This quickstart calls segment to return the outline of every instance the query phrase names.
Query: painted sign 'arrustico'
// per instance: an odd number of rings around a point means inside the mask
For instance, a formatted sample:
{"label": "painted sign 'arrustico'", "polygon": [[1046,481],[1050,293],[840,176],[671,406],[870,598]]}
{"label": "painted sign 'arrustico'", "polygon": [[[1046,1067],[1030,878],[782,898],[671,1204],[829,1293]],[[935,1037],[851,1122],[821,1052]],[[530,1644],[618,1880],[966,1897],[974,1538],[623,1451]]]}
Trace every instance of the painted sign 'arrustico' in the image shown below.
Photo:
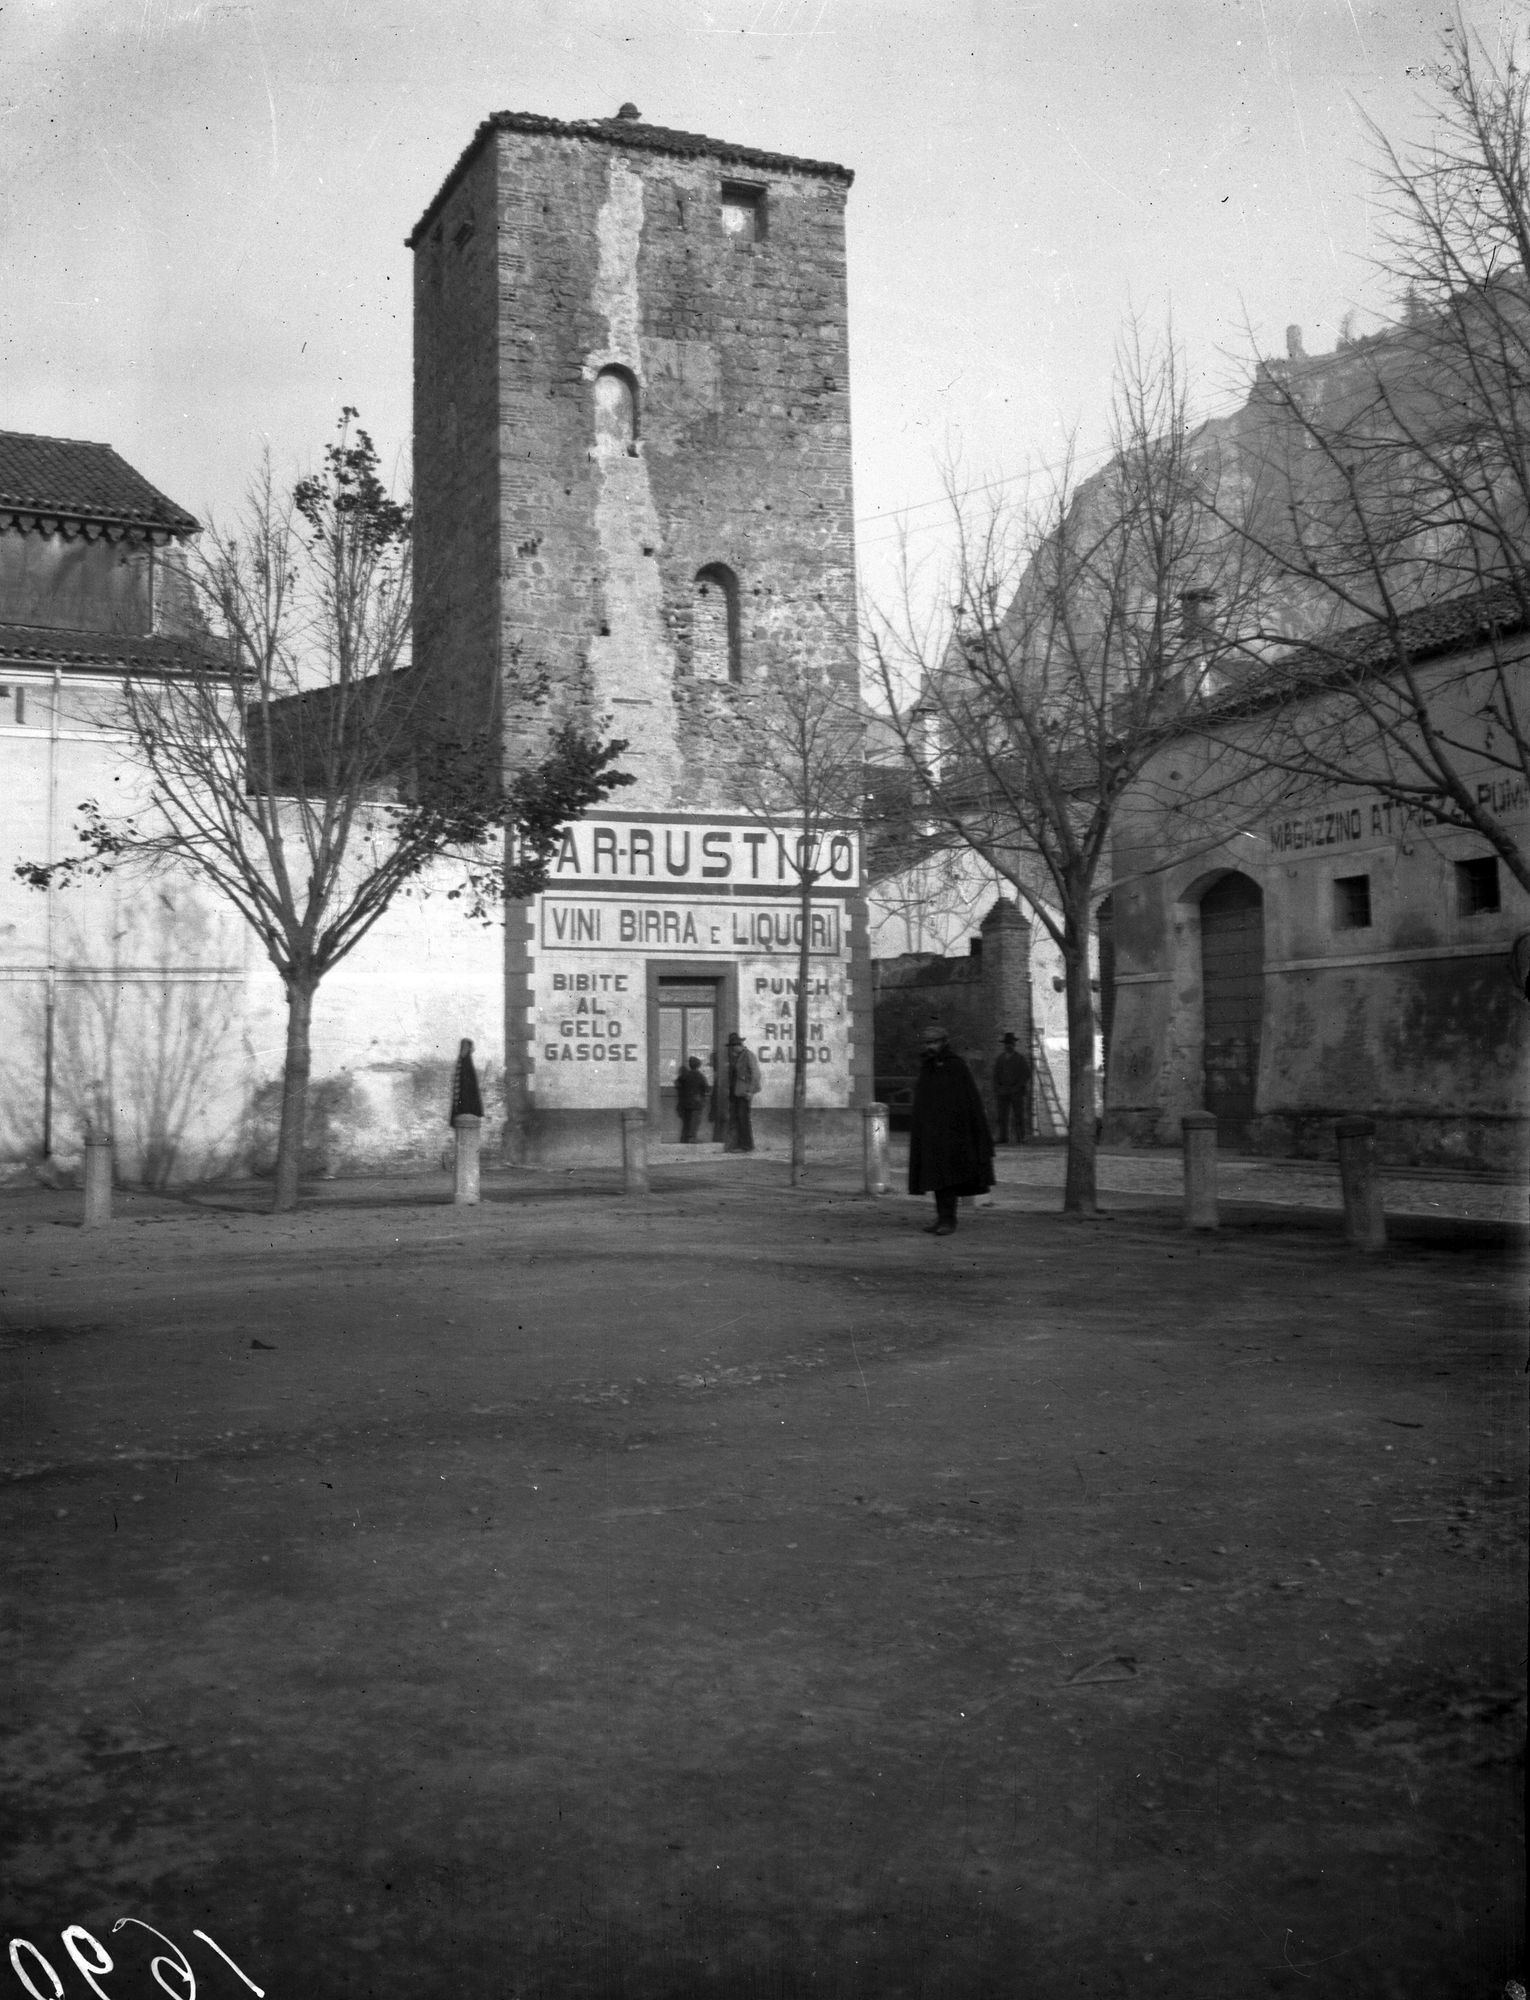
{"label": "painted sign 'arrustico'", "polygon": [[[566,827],[551,886],[534,900],[533,952],[526,966],[531,1019],[530,1088],[543,1111],[587,1111],[608,1103],[640,1105],[668,1086],[679,1051],[700,1054],[709,1080],[718,1073],[724,1021],[737,1022],[765,1071],[761,1108],[783,1108],[789,1098],[797,965],[803,922],[794,833],[748,820],[606,815]],[[819,1107],[842,1103],[850,1088],[850,930],[860,859],[856,835],[823,835],[813,863],[823,888],[845,888],[845,896],[812,895],[806,942],[815,973],[809,988],[809,1102]]]}
{"label": "painted sign 'arrustico'", "polygon": [[[800,880],[798,860],[803,844],[800,836],[749,821],[613,818],[594,818],[566,827],[550,874],[554,885],[616,882],[638,889],[696,885],[715,890],[724,884],[732,892],[797,888]],[[806,859],[823,884],[848,889],[860,886],[858,838],[852,831],[821,834]]]}

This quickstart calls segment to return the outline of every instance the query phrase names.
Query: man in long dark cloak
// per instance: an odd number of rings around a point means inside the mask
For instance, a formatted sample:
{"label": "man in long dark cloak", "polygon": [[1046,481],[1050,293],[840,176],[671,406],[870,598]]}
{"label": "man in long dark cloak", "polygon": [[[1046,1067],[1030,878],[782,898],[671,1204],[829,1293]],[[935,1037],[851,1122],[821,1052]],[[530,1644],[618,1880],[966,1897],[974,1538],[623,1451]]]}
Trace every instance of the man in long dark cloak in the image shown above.
{"label": "man in long dark cloak", "polygon": [[932,1022],[925,1031],[920,1073],[915,1087],[910,1121],[909,1192],[932,1192],[937,1216],[927,1232],[942,1237],[956,1230],[958,1198],[986,1193],[993,1185],[993,1142],[980,1091],[965,1061],[952,1049],[943,1026]]}

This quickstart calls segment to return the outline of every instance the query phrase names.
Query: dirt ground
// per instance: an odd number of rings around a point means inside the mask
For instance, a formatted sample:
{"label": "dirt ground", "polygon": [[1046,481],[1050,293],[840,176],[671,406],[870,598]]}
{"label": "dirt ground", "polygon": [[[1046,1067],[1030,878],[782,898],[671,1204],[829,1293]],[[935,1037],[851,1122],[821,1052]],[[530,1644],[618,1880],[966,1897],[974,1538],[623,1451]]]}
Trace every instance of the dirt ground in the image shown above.
{"label": "dirt ground", "polygon": [[927,1208],[831,1184],[792,1194],[768,1162],[740,1173],[659,1173],[652,1196],[627,1199],[598,1177],[489,1176],[483,1208],[451,1209],[435,1185],[344,1189],[280,1221],[242,1205],[125,1201],[111,1230],[75,1229],[79,1198],[0,1196],[0,1337],[8,1578],[0,1815],[11,1992],[80,1995],[187,1994],[178,1946],[202,1996],[700,1996],[1175,2000],[1257,1994],[1495,2000],[1521,1965],[1526,1483],[1524,1276],[1502,1233],[1441,1234],[1362,1259],[1321,1216],[1244,1207],[1216,1237],[1193,1238],[1148,1194],[1087,1225],[1021,1204],[968,1213],[949,1241],[922,1234]]}

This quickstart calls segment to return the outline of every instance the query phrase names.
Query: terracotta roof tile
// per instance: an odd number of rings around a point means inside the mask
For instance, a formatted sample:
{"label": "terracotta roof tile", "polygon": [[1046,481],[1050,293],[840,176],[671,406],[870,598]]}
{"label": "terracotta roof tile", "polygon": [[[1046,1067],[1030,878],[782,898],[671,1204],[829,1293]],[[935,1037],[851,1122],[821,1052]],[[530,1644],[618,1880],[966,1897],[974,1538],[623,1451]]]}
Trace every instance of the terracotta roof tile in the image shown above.
{"label": "terracotta roof tile", "polygon": [[197,532],[200,523],[150,484],[108,444],[0,431],[0,510],[57,516],[74,521],[96,521],[155,529],[179,535]]}
{"label": "terracotta roof tile", "polygon": [[188,670],[219,655],[218,642],[157,635],[114,634],[0,623],[0,673],[30,665],[67,668],[103,667],[118,670]]}
{"label": "terracotta roof tile", "polygon": [[1524,632],[1526,623],[1524,598],[1511,583],[1468,592],[1405,612],[1393,627],[1383,621],[1369,621],[1338,630],[1317,641],[1293,647],[1219,693],[1192,714],[1199,720],[1234,714],[1394,670],[1402,658],[1422,662]]}

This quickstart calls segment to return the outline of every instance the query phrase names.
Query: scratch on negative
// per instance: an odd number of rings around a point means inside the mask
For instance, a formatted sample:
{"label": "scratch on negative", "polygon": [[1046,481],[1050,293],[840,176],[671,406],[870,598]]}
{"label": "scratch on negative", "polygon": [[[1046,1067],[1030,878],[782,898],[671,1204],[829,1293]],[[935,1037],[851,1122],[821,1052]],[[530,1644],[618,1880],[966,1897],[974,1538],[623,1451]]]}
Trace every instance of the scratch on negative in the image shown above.
{"label": "scratch on negative", "polygon": [[865,1376],[859,1360],[858,1349],[853,1331],[850,1334],[852,1349],[866,1402],[868,1413],[870,1412],[869,1390],[867,1386]]}
{"label": "scratch on negative", "polygon": [[1091,174],[1125,201],[1136,207],[1141,207],[1142,203],[1126,190],[1103,174],[1085,157],[1059,121],[1056,129],[1079,163]]}

